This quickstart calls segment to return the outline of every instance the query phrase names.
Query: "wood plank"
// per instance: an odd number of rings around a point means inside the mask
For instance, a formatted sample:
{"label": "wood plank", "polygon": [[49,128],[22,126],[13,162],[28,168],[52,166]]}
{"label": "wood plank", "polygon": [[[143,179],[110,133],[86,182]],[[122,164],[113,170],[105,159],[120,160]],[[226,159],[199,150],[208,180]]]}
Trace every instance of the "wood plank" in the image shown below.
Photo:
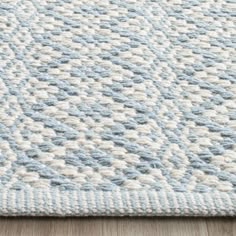
{"label": "wood plank", "polygon": [[0,236],[23,236],[27,235],[36,236],[40,236],[49,235],[50,230],[51,228],[52,221],[48,221],[47,219],[41,218],[36,219],[38,220],[27,218],[28,219],[14,218],[6,218],[4,219],[0,219]]}
{"label": "wood plank", "polygon": [[231,218],[221,218],[217,219],[208,219],[207,221],[208,235],[211,236],[235,236],[233,232],[233,224],[235,220]]}
{"label": "wood plank", "polygon": [[207,227],[205,220],[206,219],[194,218],[181,218],[183,219],[177,218],[171,219],[165,218],[164,220],[159,223],[159,229],[160,235],[167,236],[167,235],[174,236],[208,236]]}
{"label": "wood plank", "polygon": [[155,218],[151,219],[146,218],[144,219],[129,219],[123,220],[118,223],[118,236],[128,235],[131,236],[152,236],[156,235],[165,236],[169,235],[180,236],[200,236],[198,235],[204,236],[208,236],[208,234],[205,219],[191,219],[185,218],[187,219],[171,218],[158,218],[160,219]]}
{"label": "wood plank", "polygon": [[151,236],[158,235],[157,228],[157,221],[152,219],[153,218],[142,218],[144,219],[136,218],[137,219],[131,218],[127,218],[125,219],[121,219],[117,221],[118,227],[117,231],[118,235],[119,236],[123,236],[127,235],[132,236]]}
{"label": "wood plank", "polygon": [[167,218],[127,218],[129,217],[121,218],[93,218],[88,218],[0,218],[0,236],[56,236],[81,236],[85,235],[94,236],[190,236],[236,236],[236,220],[231,218],[227,219],[223,218],[216,219],[212,218]]}
{"label": "wood plank", "polygon": [[233,236],[236,236],[236,219],[234,219],[233,222]]}
{"label": "wood plank", "polygon": [[100,219],[92,219],[88,220],[88,218],[71,218],[73,219],[68,219],[65,221],[61,220],[63,219],[58,219],[57,221],[53,221],[52,228],[51,232],[49,236],[66,236],[64,235],[73,236],[81,235],[98,236],[103,236],[102,220]]}
{"label": "wood plank", "polygon": [[118,236],[118,227],[119,217],[118,219],[116,218],[111,218],[105,217],[107,218],[103,218],[103,222],[102,226],[103,232],[103,236]]}

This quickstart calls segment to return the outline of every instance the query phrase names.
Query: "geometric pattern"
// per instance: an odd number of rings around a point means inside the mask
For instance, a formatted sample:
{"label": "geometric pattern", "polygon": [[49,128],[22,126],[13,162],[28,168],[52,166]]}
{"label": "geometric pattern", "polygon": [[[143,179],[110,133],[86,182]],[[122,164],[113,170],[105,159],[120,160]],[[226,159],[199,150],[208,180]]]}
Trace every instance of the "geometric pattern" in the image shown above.
{"label": "geometric pattern", "polygon": [[[7,215],[236,215],[236,209],[236,58],[236,27],[234,6],[232,1],[222,0],[204,0],[200,1],[164,0],[90,0],[1,0],[0,7],[0,201],[0,214]],[[70,202],[67,206],[51,202],[53,197]],[[85,210],[85,202],[90,203],[89,199],[94,197],[96,203]],[[53,205],[51,211],[44,205],[45,201]],[[170,205],[158,209],[165,201]],[[120,196],[120,205],[113,206]],[[77,201],[84,199],[79,207]],[[130,198],[136,199],[132,206]],[[110,203],[105,204],[106,199],[110,199]],[[29,203],[30,193],[33,198]],[[101,210],[104,203],[106,210]],[[35,208],[40,203],[41,208]]]}

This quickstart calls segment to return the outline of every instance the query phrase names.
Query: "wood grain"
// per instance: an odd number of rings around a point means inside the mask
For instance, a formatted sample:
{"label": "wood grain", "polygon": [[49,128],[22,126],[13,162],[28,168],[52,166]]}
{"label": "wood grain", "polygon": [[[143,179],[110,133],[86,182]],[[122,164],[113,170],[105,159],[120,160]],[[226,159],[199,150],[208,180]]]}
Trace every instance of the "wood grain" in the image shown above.
{"label": "wood grain", "polygon": [[209,236],[236,236],[236,219],[230,218],[153,218],[129,218],[124,218],[0,218],[0,236],[78,236],[135,236]]}
{"label": "wood grain", "polygon": [[217,219],[213,221],[209,221],[207,222],[208,234],[210,236],[218,235],[225,236],[234,236],[235,234],[235,232],[233,232],[233,224],[235,224],[235,221],[231,220],[223,219]]}

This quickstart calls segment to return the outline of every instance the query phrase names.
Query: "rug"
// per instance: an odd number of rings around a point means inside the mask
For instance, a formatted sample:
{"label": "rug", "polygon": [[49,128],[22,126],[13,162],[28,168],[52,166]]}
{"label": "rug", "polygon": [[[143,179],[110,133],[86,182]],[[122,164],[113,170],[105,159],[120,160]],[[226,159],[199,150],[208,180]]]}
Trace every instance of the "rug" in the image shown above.
{"label": "rug", "polygon": [[236,211],[236,60],[236,30],[234,5],[232,0],[38,0],[1,0],[0,5],[0,215],[5,216],[23,215],[30,216],[171,216],[236,216]]}

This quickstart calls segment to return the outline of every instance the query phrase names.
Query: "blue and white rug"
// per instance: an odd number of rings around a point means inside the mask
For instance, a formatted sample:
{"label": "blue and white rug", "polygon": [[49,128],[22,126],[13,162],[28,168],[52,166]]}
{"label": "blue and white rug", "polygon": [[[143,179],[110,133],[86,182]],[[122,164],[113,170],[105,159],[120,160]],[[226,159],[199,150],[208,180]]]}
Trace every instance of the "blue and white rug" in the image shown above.
{"label": "blue and white rug", "polygon": [[50,215],[54,216],[119,215],[137,215],[152,216],[156,215],[193,216],[236,215],[236,32],[234,4],[231,0],[38,0],[1,0],[0,5],[0,215]]}

